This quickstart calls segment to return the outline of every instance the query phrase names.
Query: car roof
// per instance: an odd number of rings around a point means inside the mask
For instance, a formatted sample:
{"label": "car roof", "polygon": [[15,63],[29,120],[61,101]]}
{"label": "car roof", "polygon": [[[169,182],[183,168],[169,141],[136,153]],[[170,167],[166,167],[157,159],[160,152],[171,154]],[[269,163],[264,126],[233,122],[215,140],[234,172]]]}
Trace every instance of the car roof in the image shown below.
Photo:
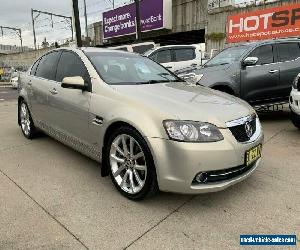
{"label": "car roof", "polygon": [[233,46],[230,47],[239,46],[255,46],[265,44],[281,43],[288,42],[300,42],[300,39],[298,38],[281,38],[279,39],[273,39],[260,41],[256,41],[243,43],[237,44]]}

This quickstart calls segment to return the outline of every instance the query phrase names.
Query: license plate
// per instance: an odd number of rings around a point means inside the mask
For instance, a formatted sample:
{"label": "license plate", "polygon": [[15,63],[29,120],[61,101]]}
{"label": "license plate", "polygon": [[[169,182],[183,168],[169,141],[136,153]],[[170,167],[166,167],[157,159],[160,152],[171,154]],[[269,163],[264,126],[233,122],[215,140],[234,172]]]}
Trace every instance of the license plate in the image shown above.
{"label": "license plate", "polygon": [[250,165],[254,162],[260,158],[261,158],[262,146],[260,143],[259,145],[247,151],[246,152],[245,156],[246,164],[245,162],[246,166],[248,166]]}

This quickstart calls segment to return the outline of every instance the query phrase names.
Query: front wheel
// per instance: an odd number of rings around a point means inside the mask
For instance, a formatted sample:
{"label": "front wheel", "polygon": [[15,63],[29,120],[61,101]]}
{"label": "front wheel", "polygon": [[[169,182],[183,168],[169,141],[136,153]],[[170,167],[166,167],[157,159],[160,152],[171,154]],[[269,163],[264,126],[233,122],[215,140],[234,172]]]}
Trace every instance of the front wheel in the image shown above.
{"label": "front wheel", "polygon": [[140,200],[146,197],[154,194],[158,191],[158,187],[156,173],[151,152],[145,140],[137,131],[130,127],[121,127],[112,134],[108,142],[106,153],[106,159],[112,181],[120,193],[127,198],[134,200]]}
{"label": "front wheel", "polygon": [[299,130],[300,128],[300,115],[296,114],[295,112],[291,111],[291,118],[292,122],[296,128],[297,127]]}

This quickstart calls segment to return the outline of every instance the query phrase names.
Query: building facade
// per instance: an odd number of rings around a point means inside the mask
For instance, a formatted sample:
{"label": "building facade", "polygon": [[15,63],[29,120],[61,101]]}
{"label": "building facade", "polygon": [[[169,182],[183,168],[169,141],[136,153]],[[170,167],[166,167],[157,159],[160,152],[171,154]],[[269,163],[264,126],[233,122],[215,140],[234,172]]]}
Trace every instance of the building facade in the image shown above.
{"label": "building facade", "polygon": [[[219,50],[232,44],[226,42],[227,40],[227,24],[228,16],[234,15],[238,15],[242,13],[249,13],[264,9],[287,5],[300,3],[300,0],[216,0],[172,0],[172,9],[171,11],[172,25],[170,29],[157,29],[143,32],[142,37],[142,41],[153,41],[161,45],[176,44],[186,44],[205,43],[207,52],[214,50]],[[99,45],[106,44],[110,46],[131,43],[136,39],[135,34],[118,36],[107,39],[103,38],[103,26],[102,22],[91,24],[91,33],[94,33],[93,45]]]}

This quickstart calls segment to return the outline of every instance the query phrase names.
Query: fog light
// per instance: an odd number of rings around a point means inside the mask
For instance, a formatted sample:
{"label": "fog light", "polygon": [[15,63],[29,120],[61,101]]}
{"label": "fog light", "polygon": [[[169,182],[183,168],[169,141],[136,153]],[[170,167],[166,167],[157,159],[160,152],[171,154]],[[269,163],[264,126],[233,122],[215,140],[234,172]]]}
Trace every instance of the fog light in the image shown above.
{"label": "fog light", "polygon": [[201,172],[196,175],[195,180],[199,183],[206,183],[208,178],[208,174],[205,172]]}

